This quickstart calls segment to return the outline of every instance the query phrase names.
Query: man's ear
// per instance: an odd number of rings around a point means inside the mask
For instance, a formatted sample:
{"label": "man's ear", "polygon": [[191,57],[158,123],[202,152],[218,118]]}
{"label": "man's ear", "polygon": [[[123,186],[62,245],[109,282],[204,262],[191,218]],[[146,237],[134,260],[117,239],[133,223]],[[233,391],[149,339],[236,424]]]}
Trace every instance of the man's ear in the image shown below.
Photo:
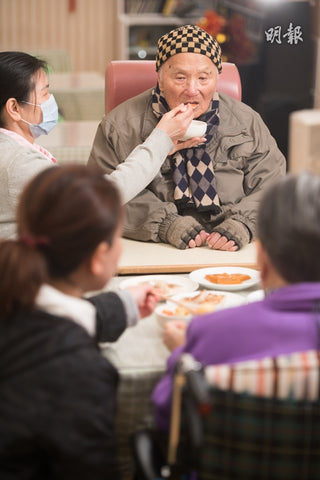
{"label": "man's ear", "polygon": [[162,76],[160,71],[158,71],[157,75],[158,79],[158,83],[160,91],[163,91],[162,83],[161,78]]}
{"label": "man's ear", "polygon": [[9,98],[6,103],[5,105],[5,109],[8,115],[15,121],[19,121],[21,118],[20,107],[16,99],[14,98]]}
{"label": "man's ear", "polygon": [[89,261],[89,267],[90,271],[93,275],[98,277],[98,276],[102,275],[105,271],[106,260],[106,256],[108,253],[110,247],[109,246],[106,242],[101,242],[96,248],[93,253]]}

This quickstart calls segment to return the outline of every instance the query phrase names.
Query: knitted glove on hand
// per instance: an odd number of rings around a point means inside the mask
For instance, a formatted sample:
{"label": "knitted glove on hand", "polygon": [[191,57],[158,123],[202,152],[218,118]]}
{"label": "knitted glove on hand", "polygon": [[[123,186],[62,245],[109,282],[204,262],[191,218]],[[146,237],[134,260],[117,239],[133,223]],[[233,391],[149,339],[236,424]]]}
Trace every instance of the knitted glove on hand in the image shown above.
{"label": "knitted glove on hand", "polygon": [[191,216],[178,216],[170,225],[167,231],[166,238],[166,242],[169,243],[179,249],[186,249],[189,243],[189,241],[195,238],[201,230],[204,230],[203,226],[199,223]]}
{"label": "knitted glove on hand", "polygon": [[217,232],[224,236],[229,240],[233,240],[240,250],[244,246],[250,242],[250,233],[247,227],[240,221],[235,220],[228,218],[220,224],[215,227],[211,233]]}

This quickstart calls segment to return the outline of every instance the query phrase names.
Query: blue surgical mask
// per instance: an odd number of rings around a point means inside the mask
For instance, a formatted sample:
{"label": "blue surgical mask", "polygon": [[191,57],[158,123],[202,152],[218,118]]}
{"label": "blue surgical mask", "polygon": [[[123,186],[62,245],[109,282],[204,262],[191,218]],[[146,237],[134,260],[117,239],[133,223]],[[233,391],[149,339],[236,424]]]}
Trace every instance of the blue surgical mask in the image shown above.
{"label": "blue surgical mask", "polygon": [[42,122],[39,124],[33,124],[21,118],[22,121],[28,124],[33,138],[37,138],[41,135],[45,134],[46,135],[55,127],[58,121],[58,108],[55,99],[52,93],[48,100],[47,100],[41,104],[36,104],[29,102],[22,102],[32,105],[41,107],[42,113]]}

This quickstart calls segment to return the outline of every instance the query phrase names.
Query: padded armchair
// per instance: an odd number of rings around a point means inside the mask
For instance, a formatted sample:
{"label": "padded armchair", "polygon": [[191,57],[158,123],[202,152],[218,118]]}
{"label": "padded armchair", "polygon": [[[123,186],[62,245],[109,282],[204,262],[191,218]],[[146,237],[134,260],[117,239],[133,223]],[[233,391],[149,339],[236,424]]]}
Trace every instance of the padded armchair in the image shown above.
{"label": "padded armchair", "polygon": [[262,478],[270,480],[317,480],[320,476],[320,448],[319,351],[308,351],[243,362],[232,365],[216,365],[203,368],[190,354],[182,355],[175,375],[168,451],[168,458],[163,461],[163,448],[158,448],[155,436],[146,431],[138,431],[134,437],[133,450],[137,465],[137,479],[154,480],[180,478],[192,471],[197,471],[197,480],[223,479],[228,480],[254,480]]}
{"label": "padded armchair", "polygon": [[[111,61],[107,67],[105,74],[105,112],[107,113],[119,104],[128,99],[156,85],[157,79],[157,74],[155,70],[155,61],[149,60],[126,60],[122,61]],[[220,92],[225,93],[240,101],[242,93],[240,76],[236,64],[225,62],[222,65],[222,72],[219,76],[217,90]]]}

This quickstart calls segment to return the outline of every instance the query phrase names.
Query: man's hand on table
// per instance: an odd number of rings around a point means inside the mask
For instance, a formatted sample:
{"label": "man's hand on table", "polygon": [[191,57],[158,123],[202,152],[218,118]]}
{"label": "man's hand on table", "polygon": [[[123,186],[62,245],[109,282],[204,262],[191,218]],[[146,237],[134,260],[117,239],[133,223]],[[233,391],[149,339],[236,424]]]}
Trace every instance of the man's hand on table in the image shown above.
{"label": "man's hand on table", "polygon": [[217,232],[214,232],[209,235],[208,234],[207,241],[208,247],[216,250],[233,251],[237,251],[238,247],[233,240],[229,240],[224,236]]}
{"label": "man's hand on table", "polygon": [[201,230],[196,236],[194,239],[190,240],[188,246],[185,248],[192,248],[199,247],[205,245],[206,245],[209,234],[203,230]]}
{"label": "man's hand on table", "polygon": [[209,234],[203,230],[196,235],[195,239],[190,240],[188,246],[185,248],[193,248],[202,246],[207,244],[209,248],[217,250],[230,251],[237,251],[238,247],[233,240],[228,241],[226,237],[221,235],[217,232],[212,232],[214,233]]}
{"label": "man's hand on table", "polygon": [[172,320],[164,324],[163,341],[167,348],[171,351],[180,346],[184,345],[186,338],[187,323],[182,321],[176,320]]}
{"label": "man's hand on table", "polygon": [[154,287],[150,284],[141,284],[136,286],[126,288],[130,292],[137,304],[138,309],[140,314],[140,319],[151,315],[155,308],[159,299],[154,292]]}

